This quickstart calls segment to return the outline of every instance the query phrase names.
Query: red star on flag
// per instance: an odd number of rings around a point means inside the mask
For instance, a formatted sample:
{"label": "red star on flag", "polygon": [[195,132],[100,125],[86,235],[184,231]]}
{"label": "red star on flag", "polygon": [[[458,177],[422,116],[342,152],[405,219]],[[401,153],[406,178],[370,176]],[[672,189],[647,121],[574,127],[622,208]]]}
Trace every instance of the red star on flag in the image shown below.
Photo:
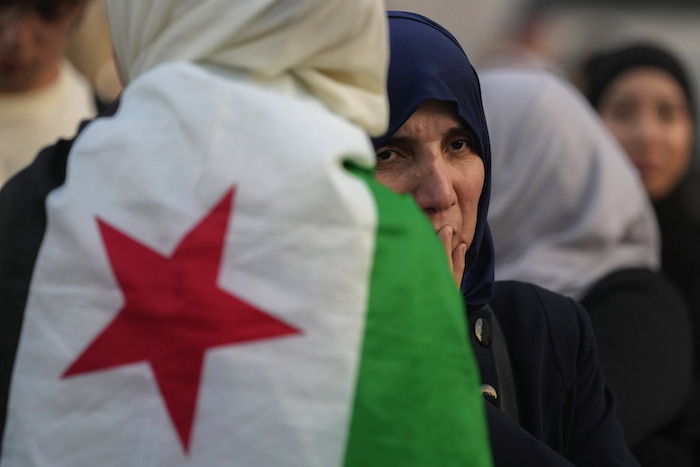
{"label": "red star on flag", "polygon": [[225,237],[236,188],[230,190],[205,218],[186,234],[170,257],[165,257],[99,219],[98,224],[114,274],[123,294],[125,303],[116,316],[65,371],[63,378],[147,361],[151,368],[170,417],[175,427],[184,450],[188,454],[205,351],[210,348],[300,333],[300,331],[217,286],[217,278],[222,256]]}

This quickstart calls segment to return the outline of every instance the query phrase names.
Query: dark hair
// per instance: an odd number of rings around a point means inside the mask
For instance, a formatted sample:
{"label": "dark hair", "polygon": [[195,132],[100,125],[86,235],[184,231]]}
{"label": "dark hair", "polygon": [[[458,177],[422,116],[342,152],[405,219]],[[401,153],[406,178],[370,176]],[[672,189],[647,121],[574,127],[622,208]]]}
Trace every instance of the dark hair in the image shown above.
{"label": "dark hair", "polygon": [[37,12],[41,18],[47,21],[56,21],[61,19],[71,12],[87,3],[88,0],[0,0],[0,8],[19,7],[28,10],[33,10]]}
{"label": "dark hair", "polygon": [[583,69],[584,92],[592,105],[597,108],[607,88],[620,74],[633,68],[646,67],[656,68],[667,72],[673,77],[684,91],[692,115],[695,115],[693,96],[689,79],[687,73],[679,60],[670,52],[656,45],[648,43],[639,43],[621,48],[600,52],[593,55],[585,62]]}

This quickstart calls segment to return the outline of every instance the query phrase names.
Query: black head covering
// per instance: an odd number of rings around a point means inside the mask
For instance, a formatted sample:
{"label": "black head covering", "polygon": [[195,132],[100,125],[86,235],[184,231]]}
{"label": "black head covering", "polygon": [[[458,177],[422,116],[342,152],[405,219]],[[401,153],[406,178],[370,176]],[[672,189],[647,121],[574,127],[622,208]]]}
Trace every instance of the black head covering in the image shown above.
{"label": "black head covering", "polygon": [[487,127],[482,104],[479,80],[475,71],[458,42],[446,29],[429,19],[417,14],[391,11],[389,15],[390,41],[390,64],[388,80],[388,91],[390,103],[390,117],[389,128],[386,134],[374,140],[375,149],[381,147],[410,117],[424,101],[431,99],[455,103],[460,118],[474,133],[478,142],[480,155],[485,167],[485,181],[478,207],[478,214],[474,238],[466,254],[466,267],[461,286],[462,294],[468,306],[481,307],[490,301],[493,294],[494,272],[494,258],[493,247],[487,220],[490,191],[491,152]]}
{"label": "black head covering", "polygon": [[597,108],[602,97],[610,84],[621,74],[631,69],[643,67],[650,67],[659,69],[667,72],[676,80],[685,93],[692,114],[694,115],[694,103],[690,83],[686,72],[678,59],[670,52],[656,45],[641,43],[598,53],[589,58],[584,65],[583,74],[586,95],[593,106]]}

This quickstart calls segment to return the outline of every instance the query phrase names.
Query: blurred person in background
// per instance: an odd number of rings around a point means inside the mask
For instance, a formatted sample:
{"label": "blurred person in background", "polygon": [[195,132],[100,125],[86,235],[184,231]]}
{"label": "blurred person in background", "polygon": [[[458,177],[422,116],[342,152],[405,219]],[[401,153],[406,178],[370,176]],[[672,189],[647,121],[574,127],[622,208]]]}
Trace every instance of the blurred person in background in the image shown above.
{"label": "blurred person in background", "polygon": [[552,47],[558,42],[556,23],[553,19],[548,8],[543,6],[539,2],[528,0],[513,9],[510,24],[503,28],[504,32],[493,42],[486,55],[479,63],[479,69],[483,70],[495,68],[508,68],[548,70],[554,73],[563,75],[564,71],[554,58],[555,51]]}
{"label": "blurred person in background", "polygon": [[[492,141],[493,183],[489,221],[496,251],[496,279],[531,282],[579,300],[590,314],[596,336],[601,364],[618,403],[617,413],[625,431],[625,438],[634,452],[667,435],[666,430],[676,422],[688,403],[693,377],[693,342],[688,309],[678,290],[659,273],[659,234],[652,206],[633,166],[618,143],[580,92],[558,77],[545,72],[506,69],[483,72],[481,76],[485,112]],[[695,466],[689,446],[680,444],[660,462],[642,464],[646,466]],[[674,337],[659,341],[659,325],[662,321],[664,334]]]}
{"label": "blurred person in background", "polygon": [[89,0],[0,0],[0,185],[33,160],[39,150],[59,138],[73,136],[80,121],[95,116],[96,105],[91,85],[68,61],[64,54],[72,33],[80,20]]}
{"label": "blurred person in background", "polygon": [[[675,55],[664,47],[650,42],[637,42],[599,51],[591,55],[584,63],[582,77],[584,92],[605,123],[620,143],[636,168],[651,200],[658,220],[661,236],[661,268],[669,279],[678,286],[690,310],[694,333],[696,368],[700,365],[700,228],[700,177],[692,167],[692,156],[695,142],[694,129],[696,111],[691,81],[684,65]],[[691,405],[684,410],[685,418],[672,429],[676,432],[667,442],[646,443],[643,453],[638,453],[643,462],[653,465],[654,459],[665,459],[667,450],[673,451],[679,439],[686,439],[685,443],[693,446],[697,459],[700,434],[700,386],[697,382],[697,370]]]}
{"label": "blurred person in background", "polygon": [[692,167],[692,156],[694,148],[694,99],[689,77],[681,62],[670,52],[656,45],[636,44],[601,52],[591,57],[584,66],[584,84],[587,97],[620,143],[637,169],[655,210],[660,227],[662,247],[661,262],[663,271],[679,286],[696,318],[696,334],[700,335],[700,213],[700,177]]}

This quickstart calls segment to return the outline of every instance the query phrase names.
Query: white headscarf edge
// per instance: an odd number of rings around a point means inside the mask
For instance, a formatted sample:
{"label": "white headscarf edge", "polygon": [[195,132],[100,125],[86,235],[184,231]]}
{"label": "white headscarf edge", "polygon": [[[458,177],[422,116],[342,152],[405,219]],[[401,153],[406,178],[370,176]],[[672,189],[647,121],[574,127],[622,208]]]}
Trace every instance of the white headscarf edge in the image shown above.
{"label": "white headscarf edge", "polygon": [[385,131],[388,120],[388,101],[386,93],[386,78],[388,67],[388,41],[386,16],[383,2],[379,0],[244,0],[233,2],[222,0],[106,0],[116,58],[125,85],[147,71],[162,63],[179,60],[211,65],[246,73],[261,84],[288,74],[310,93],[320,99],[333,111],[365,128],[372,135],[379,135]]}
{"label": "white headscarf edge", "polygon": [[[483,99],[492,142],[493,175],[492,198],[489,219],[496,250],[496,279],[514,279],[532,282],[578,299],[600,278],[617,269],[636,266],[656,269],[659,264],[659,235],[652,207],[637,175],[623,151],[579,93],[562,80],[548,73],[536,71],[495,70],[482,74]],[[531,124],[530,131],[522,128]]]}

